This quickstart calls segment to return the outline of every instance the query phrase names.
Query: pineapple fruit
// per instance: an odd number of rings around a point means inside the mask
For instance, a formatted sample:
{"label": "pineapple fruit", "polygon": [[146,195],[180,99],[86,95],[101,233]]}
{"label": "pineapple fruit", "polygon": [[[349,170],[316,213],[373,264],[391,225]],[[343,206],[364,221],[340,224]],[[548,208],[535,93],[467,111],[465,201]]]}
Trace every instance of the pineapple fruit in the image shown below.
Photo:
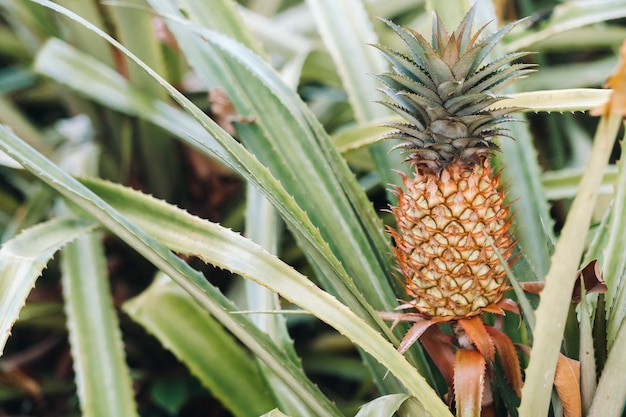
{"label": "pineapple fruit", "polygon": [[406,155],[405,161],[413,167],[413,175],[402,175],[403,187],[396,186],[394,190],[398,203],[390,209],[397,221],[398,229],[388,229],[395,242],[394,250],[398,269],[404,279],[403,284],[411,300],[399,308],[413,308],[427,318],[454,320],[475,316],[485,311],[497,311],[496,305],[508,288],[505,270],[497,253],[505,260],[511,260],[514,242],[510,232],[510,214],[501,185],[500,173],[491,168],[490,156],[499,148],[492,140],[499,136],[510,136],[500,124],[513,120],[510,114],[519,109],[511,108],[492,109],[493,105],[504,97],[498,94],[510,83],[533,70],[531,64],[511,64],[527,53],[512,53],[486,64],[482,63],[494,46],[515,24],[507,26],[492,34],[479,39],[486,26],[472,33],[472,24],[476,10],[474,6],[450,35],[437,15],[434,20],[431,43],[411,29],[385,21],[401,38],[408,48],[408,55],[382,46],[376,46],[391,63],[394,71],[376,76],[386,87],[381,89],[391,100],[382,103],[403,117],[404,121],[387,124],[395,130],[383,138],[401,139],[399,147]]}

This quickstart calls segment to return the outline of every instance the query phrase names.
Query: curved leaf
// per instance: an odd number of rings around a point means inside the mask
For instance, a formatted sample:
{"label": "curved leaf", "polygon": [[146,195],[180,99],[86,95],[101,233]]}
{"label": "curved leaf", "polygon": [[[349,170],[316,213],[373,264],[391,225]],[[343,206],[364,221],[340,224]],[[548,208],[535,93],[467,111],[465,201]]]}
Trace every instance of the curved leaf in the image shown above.
{"label": "curved leaf", "polygon": [[564,3],[557,6],[551,11],[548,19],[542,26],[541,30],[535,31],[528,30],[522,35],[506,44],[507,50],[513,51],[528,47],[535,43],[548,38],[556,34],[595,23],[626,17],[626,5],[620,0],[601,0],[593,2],[581,2],[577,1]]}
{"label": "curved leaf", "polygon": [[97,227],[97,223],[88,221],[63,218],[58,218],[38,225],[25,230],[12,239],[4,243],[0,249],[0,351],[4,350],[7,339],[23,305],[36,280],[55,253],[69,242],[84,234],[92,231]]}
{"label": "curved leaf", "polygon": [[[510,94],[504,99],[497,102],[490,108],[495,109],[510,107],[520,108],[520,111],[531,112],[569,112],[586,111],[606,103],[611,95],[612,90],[604,89],[566,89],[562,90],[552,90],[538,91]],[[334,137],[334,142],[342,153],[351,151],[374,144],[383,135],[392,131],[392,129],[384,126],[391,123],[403,121],[399,116],[391,116],[374,120],[345,129],[337,133]]]}
{"label": "curved leaf", "polygon": [[495,347],[494,342],[488,333],[484,324],[480,316],[473,316],[475,317],[460,320],[457,322],[469,338],[473,344],[484,357],[492,363],[495,359]]}
{"label": "curved leaf", "polygon": [[626,326],[622,326],[616,336],[614,344],[609,354],[601,375],[588,415],[590,417],[617,417],[622,416],[626,402],[626,384],[623,383],[623,372],[626,367],[626,355],[623,354],[626,350]]}
{"label": "curved leaf", "polygon": [[507,381],[519,399],[521,395],[521,391],[523,384],[520,362],[514,345],[510,338],[506,334],[491,326],[486,326],[486,329],[493,341],[499,356],[504,375]]}
{"label": "curved leaf", "polygon": [[410,395],[404,394],[391,394],[385,396],[379,397],[361,406],[355,417],[392,417],[406,400],[410,398]]}
{"label": "curved leaf", "polygon": [[520,409],[520,416],[545,415],[548,411],[553,380],[565,323],[580,259],[583,252],[596,196],[622,117],[617,115],[601,119],[596,132],[591,156],[577,195],[567,218],[559,240],[556,245],[550,269],[545,279],[546,284],[541,294],[540,303],[536,311],[536,323],[533,334],[534,341],[522,394]]}
{"label": "curved leaf", "polygon": [[235,340],[220,326],[218,322],[203,309],[185,292],[165,275],[159,273],[149,288],[136,297],[124,303],[124,311],[159,339],[164,346],[175,354],[216,398],[237,417],[255,417],[276,407],[259,375],[256,364]]}
{"label": "curved leaf", "polygon": [[580,387],[580,366],[579,362],[560,354],[557,363],[554,384],[556,390],[563,405],[564,417],[582,417],[582,405]]}
{"label": "curved leaf", "polygon": [[[140,218],[134,219],[152,231],[158,231],[183,244],[172,249],[197,253],[215,265],[225,267],[238,274],[267,286],[334,327],[381,363],[434,415],[449,416],[449,410],[428,384],[407,361],[380,333],[338,300],[320,289],[303,276],[247,239],[218,225],[203,221],[169,205],[134,192],[136,198],[142,198],[146,204],[133,203],[131,208]],[[336,409],[312,384],[273,342],[266,334],[260,331],[244,316],[230,314],[235,309],[232,303],[205,280],[203,276],[170,252],[156,239],[122,215],[99,197],[48,161],[5,128],[0,126],[0,148],[37,176],[117,235],[173,279],[199,303],[263,360],[292,387],[311,408],[319,411],[320,415],[338,415]],[[128,195],[131,191],[119,192],[120,186],[113,196],[116,204],[128,204]],[[176,226],[163,227],[164,218],[173,221]],[[150,213],[161,215],[161,222],[149,218]],[[185,223],[192,225],[192,229],[179,227]],[[203,233],[189,233],[201,228]]]}
{"label": "curved leaf", "polygon": [[[358,125],[391,114],[386,107],[376,102],[382,98],[378,90],[381,85],[371,74],[377,74],[387,71],[386,62],[378,50],[369,45],[378,43],[378,39],[362,0],[309,0],[307,4],[312,13],[323,41],[335,63],[355,116]],[[402,163],[404,157],[398,152],[389,153],[396,144],[391,141],[383,141],[375,144],[370,150],[377,164],[378,172],[384,184],[397,183],[398,179],[393,170],[411,171],[409,166]],[[388,196],[392,201],[396,198],[389,192]]]}
{"label": "curved leaf", "polygon": [[121,186],[94,179],[81,180],[127,218],[176,252],[197,256],[212,264],[232,271],[246,278],[251,279],[279,293],[285,298],[313,314],[347,336],[388,368],[427,409],[447,409],[438,398],[435,405],[434,392],[406,361],[388,342],[382,342],[381,336],[352,312],[330,295],[322,291],[307,279],[275,257],[266,252],[251,241],[218,225],[195,217],[162,201]]}
{"label": "curved leaf", "polygon": [[86,214],[93,216],[106,227],[134,248],[148,260],[168,275],[193,296],[200,305],[212,314],[226,327],[256,354],[266,362],[271,369],[290,385],[303,402],[307,404],[321,416],[339,416],[337,409],[311,382],[283,351],[277,347],[267,335],[259,330],[245,316],[229,314],[237,309],[219,290],[208,283],[205,278],[152,237],[129,221],[96,195],[39,154],[18,138],[6,127],[0,125],[0,149],[8,153],[43,181],[69,200]]}
{"label": "curved leaf", "polygon": [[138,416],[129,369],[125,361],[124,348],[116,312],[108,283],[104,250],[101,237],[97,234],[89,234],[71,242],[63,249],[61,261],[63,273],[62,277],[66,316],[78,394],[82,415],[93,417],[106,417],[114,415],[125,416]]}

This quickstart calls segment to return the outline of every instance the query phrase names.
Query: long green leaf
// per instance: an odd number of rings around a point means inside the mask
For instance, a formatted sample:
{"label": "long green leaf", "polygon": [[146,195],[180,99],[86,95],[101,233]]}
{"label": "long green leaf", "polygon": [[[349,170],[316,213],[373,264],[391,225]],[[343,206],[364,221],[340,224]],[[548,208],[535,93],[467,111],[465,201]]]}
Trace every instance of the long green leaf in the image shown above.
{"label": "long green leaf", "polygon": [[[364,5],[360,0],[310,0],[306,3],[313,13],[320,34],[335,63],[355,115],[357,124],[361,124],[390,115],[390,110],[376,102],[382,98],[377,90],[380,86],[371,74],[384,72],[388,70],[386,62],[378,50],[370,45],[378,43],[378,39]],[[396,171],[403,171],[408,174],[411,170],[409,164],[402,164],[404,157],[400,152],[390,152],[397,143],[392,141],[377,141],[369,149],[376,163],[378,173],[384,185],[397,183],[399,178]],[[422,374],[432,379],[425,357],[419,349],[413,349],[409,354]],[[389,281],[380,276],[377,280],[387,286],[387,297],[391,297]],[[394,194],[388,191],[387,196],[390,202],[395,203]],[[398,293],[404,290],[400,285],[396,285]],[[372,300],[371,292],[366,292],[368,300]],[[400,284],[395,279],[390,284]],[[372,284],[366,282],[367,288]],[[374,224],[370,227],[381,227]]]}
{"label": "long green leaf", "polygon": [[[322,127],[295,92],[282,82],[273,69],[264,61],[239,44],[221,35],[181,19],[180,12],[169,2],[162,0],[149,0],[155,9],[167,17],[170,27],[196,71],[211,86],[217,85],[226,90],[239,114],[254,117],[254,123],[238,124],[238,133],[242,140],[261,162],[267,166],[310,217],[334,253],[348,272],[326,282],[353,308],[361,310],[366,317],[372,314],[369,304],[378,309],[390,309],[396,306],[395,296],[390,289],[388,278],[391,274],[391,263],[388,254],[388,241],[370,203]],[[372,316],[374,323],[379,320]],[[359,283],[358,290],[354,280]],[[365,295],[366,304],[361,294]]]}
{"label": "long green leaf", "polygon": [[[542,182],[545,189],[547,198],[551,200],[556,200],[568,198],[572,198],[576,195],[580,181],[584,173],[584,168],[567,168],[556,171],[548,171],[543,173],[542,178]],[[618,174],[617,166],[612,164],[608,166],[605,171],[599,193],[609,195],[614,193],[614,187]]]}
{"label": "long green leaf", "polygon": [[261,44],[258,39],[245,24],[242,17],[239,13],[237,4],[233,2],[221,0],[214,1],[210,4],[202,0],[177,0],[179,7],[186,12],[192,22],[200,24],[224,34],[236,40],[250,49],[259,55],[263,55],[264,52]]}
{"label": "long green leaf", "polygon": [[[194,217],[168,204],[119,186],[108,187],[110,203],[123,206],[131,212],[120,214],[116,209],[66,174],[19,139],[7,128],[0,126],[0,148],[88,214],[94,217],[169,276],[266,363],[287,382],[300,385],[292,387],[311,408],[318,411],[319,415],[337,415],[336,409],[314,387],[265,333],[261,332],[244,316],[232,313],[235,309],[231,302],[205,280],[200,274],[163,246],[160,241],[177,244],[171,249],[184,253],[194,253],[215,265],[267,286],[335,328],[381,363],[434,415],[447,416],[451,413],[424,379],[415,370],[401,354],[372,327],[350,309],[274,256],[270,255],[253,242],[221,226]],[[163,225],[171,221],[170,228]],[[140,198],[144,204],[137,203]]]}
{"label": "long green leaf", "polygon": [[567,218],[559,240],[556,245],[549,272],[545,279],[546,284],[541,294],[540,303],[536,312],[536,325],[533,333],[534,341],[522,394],[520,409],[520,416],[525,417],[547,415],[557,359],[561,345],[565,322],[576,275],[584,248],[596,196],[617,132],[621,123],[621,115],[602,118],[597,129],[591,155],[577,195]]}
{"label": "long green leaf", "polygon": [[[176,252],[197,256],[217,266],[228,269],[269,288],[318,317],[349,337],[352,341],[370,353],[400,379],[411,392],[410,386],[416,387],[417,379],[424,382],[412,367],[403,368],[395,361],[401,358],[400,362],[406,364],[406,360],[394,350],[393,354],[386,348],[391,347],[388,343],[380,344],[382,340],[379,334],[374,335],[373,329],[334,298],[321,291],[308,280],[280,261],[261,249],[254,243],[218,225],[199,219],[163,202],[121,186],[97,180],[86,179],[82,181],[135,224],[148,232]],[[385,350],[386,354],[376,355],[372,351]],[[415,396],[426,405],[422,396]]]}
{"label": "long green leaf", "polygon": [[[371,353],[403,382],[408,389],[406,376],[411,380],[416,377],[423,381],[415,372],[414,368],[396,368],[395,363],[397,359],[406,364],[406,360],[393,349],[394,354],[387,350],[388,343],[379,344],[381,340],[379,333],[374,337],[373,329],[336,300],[320,290],[309,281],[252,242],[215,224],[199,219],[163,202],[121,186],[96,180],[86,179],[82,181],[133,222],[172,249],[180,253],[198,256],[208,262],[259,282],[333,326],[367,351]],[[382,350],[388,351],[383,356],[374,355],[371,350],[377,351]],[[410,383],[414,388],[417,380]],[[424,397],[417,396],[422,402]],[[398,375],[396,371],[404,375]]]}
{"label": "long green leaf", "polygon": [[35,60],[34,67],[36,71],[53,79],[57,82],[69,86],[90,99],[128,115],[139,116],[181,138],[194,137],[203,142],[205,150],[210,150],[212,156],[221,160],[230,166],[234,166],[236,162],[220,144],[190,115],[169,105],[165,102],[148,95],[132,85],[126,78],[94,59],[58,39],[52,38],[40,50]]}
{"label": "long green leaf", "polygon": [[608,357],[599,380],[598,384],[588,416],[591,417],[618,417],[623,415],[624,410],[626,403],[626,385],[623,381],[624,371],[626,368],[626,355],[624,355],[626,348],[626,326],[623,325],[617,333],[613,347],[609,353]]}
{"label": "long green leaf", "polygon": [[[278,250],[280,232],[282,228],[276,210],[258,190],[249,185],[247,192],[246,227],[246,235],[272,254],[276,254]],[[259,368],[265,381],[272,391],[281,409],[291,414],[303,417],[308,416],[315,417],[314,412],[299,400],[290,387],[277,377],[266,365],[259,361]],[[257,314],[251,313],[250,318],[261,330],[267,333],[278,346],[282,347],[295,363],[300,363],[288,331],[285,316],[278,314]],[[246,280],[245,284],[246,302],[246,310],[251,311],[273,311],[280,308],[279,296],[267,288],[251,280]]]}
{"label": "long green leaf", "polygon": [[111,296],[106,269],[106,261],[101,236],[94,234],[78,237],[75,242],[71,242],[63,249],[62,258],[64,303],[78,393],[82,415],[86,417],[138,416],[129,370],[126,364],[119,324]]}
{"label": "long green leaf", "polygon": [[[313,13],[320,34],[335,63],[355,115],[356,123],[360,124],[389,115],[390,111],[385,107],[375,102],[383,98],[377,90],[381,86],[372,75],[388,71],[387,63],[377,49],[373,48],[370,44],[377,44],[378,40],[371,21],[361,0],[310,0],[306,3]],[[401,162],[405,159],[399,152],[389,153],[396,143],[386,141],[374,145],[370,150],[377,164],[379,174],[384,184],[397,183],[398,177],[393,170],[411,171],[409,167]],[[393,194],[389,193],[390,199],[395,200]]]}
{"label": "long green leaf", "polygon": [[[391,310],[397,303],[386,279],[391,276],[391,260],[388,254],[388,243],[380,221],[372,210],[371,204],[321,127],[297,96],[276,78],[276,74],[262,61],[237,44],[217,34],[198,28],[215,47],[225,54],[240,54],[231,62],[230,75],[244,63],[251,72],[243,75],[243,89],[230,98],[239,96],[243,91],[254,96],[251,102],[260,107],[259,111],[265,115],[284,115],[271,127],[276,133],[263,137],[283,140],[280,146],[264,145],[258,139],[247,142],[269,166],[276,166],[275,171],[282,179],[279,184],[260,163],[182,95],[153,72],[149,67],[145,67],[168,91],[213,137],[201,129],[196,136],[190,137],[188,130],[195,127],[168,121],[164,123],[180,132],[187,142],[207,153],[221,152],[216,155],[260,188],[281,213],[304,248],[322,271],[321,275],[353,309],[372,322],[393,340],[388,328],[375,313],[370,304],[379,309]],[[261,92],[268,100],[261,102],[250,88],[250,76],[259,78],[262,84],[273,87],[271,93]],[[56,71],[56,76],[70,83],[77,81],[59,68],[68,68],[61,59],[57,68],[46,67],[46,71]],[[289,191],[296,194],[298,203],[305,206],[307,215],[285,191],[281,184],[291,187]],[[133,55],[102,31],[98,32],[127,55]],[[392,377],[383,380],[390,390],[396,390],[400,387]],[[334,197],[325,197],[323,193],[309,193],[304,185],[331,193]],[[309,140],[305,150],[290,150],[289,147],[304,145],[293,138]],[[360,280],[363,293],[367,294],[368,303],[353,284],[352,279]],[[269,102],[275,101],[279,96],[286,104],[275,103],[276,111],[266,108]],[[326,166],[313,174],[305,169],[295,169],[310,166]],[[59,8],[44,0],[32,0],[62,12]],[[300,132],[292,135],[284,131],[288,125]],[[320,230],[312,225],[307,214],[313,217]],[[275,161],[276,156],[284,157],[290,155],[289,160]],[[265,156],[267,151],[275,148],[282,150]],[[334,182],[332,186],[320,187],[329,181]],[[76,16],[72,16],[86,25],[90,24]],[[210,56],[202,62],[214,62]],[[214,147],[216,138],[222,146]],[[206,49],[206,44],[203,40],[199,45]],[[288,174],[283,171],[284,167],[290,168]],[[350,275],[345,271],[344,266],[350,269]],[[340,255],[341,264],[337,259],[335,254]],[[195,27],[187,22],[186,28]],[[295,163],[295,156],[302,158]],[[329,176],[332,171],[337,177]],[[339,189],[348,195],[338,193]],[[296,174],[300,180],[294,180]]]}
{"label": "long green leaf", "polygon": [[[222,295],[218,289],[209,284],[203,276],[142,230],[130,222],[97,196],[23,142],[4,126],[0,126],[0,149],[7,153],[87,214],[93,216],[107,228],[124,240],[147,259],[173,279],[193,297],[203,308],[207,310],[267,364],[275,372],[293,388],[300,398],[321,416],[339,416],[338,411],[291,360],[272,341],[266,334],[260,331],[245,316],[229,314],[237,310],[232,302]],[[25,295],[15,300],[23,300]],[[40,269],[44,266],[36,264]]]}
{"label": "long green leaf", "polygon": [[[305,245],[311,245],[311,250],[319,253],[318,264],[332,269],[322,268],[329,277],[338,274],[346,274],[321,236],[318,229],[312,225],[308,217],[284,189],[257,160],[227,134],[203,114],[196,117],[204,117],[205,127],[187,114],[164,103],[146,96],[128,84],[124,78],[58,40],[51,40],[40,52],[36,64],[39,71],[54,77],[57,81],[70,85],[78,91],[91,94],[95,98],[116,109],[131,114],[137,114],[168,130],[194,146],[215,157],[242,174],[259,187],[292,226],[294,231],[303,235]],[[221,144],[204,129],[209,126],[213,134],[220,138]],[[200,112],[194,106],[194,112]],[[184,100],[179,92],[175,92]]]}
{"label": "long green leaf", "polygon": [[[260,162],[191,102],[148,67],[137,60],[139,64],[155,78],[203,127],[193,132],[199,135],[191,137],[189,130],[199,126],[178,125],[174,127],[190,145],[218,157],[261,189],[285,219],[304,247],[324,272],[324,277],[331,277],[336,288],[352,307],[377,324],[383,332],[388,332],[387,326],[381,321],[351,283],[352,276],[362,279],[370,279],[375,286],[370,291],[374,301],[381,298],[381,294],[389,291],[386,286],[381,286],[380,277],[389,275],[380,273],[374,276],[375,266],[368,268],[368,264],[386,259],[389,264],[388,256],[381,258],[375,254],[356,256],[355,250],[372,241],[353,231],[344,232],[348,222],[371,221],[373,216],[343,215],[333,216],[329,208],[337,209],[336,205],[327,205],[332,198],[322,199],[318,194],[305,193],[301,183],[296,183],[291,175],[282,175],[283,184],[289,182],[293,191],[301,195],[298,201],[312,205],[306,212],[312,216],[322,216],[324,220],[316,220],[320,227],[325,226],[326,234],[324,238],[291,196]],[[136,59],[129,51],[109,36],[78,16],[46,0],[30,0],[68,15],[100,34],[130,57]],[[333,241],[346,253],[344,262],[363,273],[348,274],[331,249],[325,239]],[[214,44],[231,52],[238,51],[244,54],[250,53],[230,40],[212,32]],[[264,76],[275,77],[275,73],[255,57],[246,55],[250,68],[262,70]],[[69,68],[60,61],[58,67],[46,69],[56,72],[56,76],[68,83],[86,81],[73,79],[60,68]],[[357,184],[350,188],[363,200],[360,206],[371,210],[371,205]],[[286,90],[287,97],[295,102],[298,108],[304,109],[304,104],[290,91]],[[376,220],[376,227],[367,229],[379,234],[379,242],[384,245],[381,225]],[[360,237],[368,243],[350,244],[347,238]],[[395,303],[394,297],[380,300],[391,309]],[[281,88],[286,88],[278,79],[266,80],[271,85],[278,83]],[[325,190],[335,192],[344,185],[337,184]],[[163,123],[171,127],[181,120],[170,120]],[[285,137],[283,132],[279,134],[290,144],[294,136]],[[145,97],[139,99],[141,108],[146,109]],[[163,103],[149,103],[150,110]],[[318,157],[317,162],[325,164],[329,160]],[[339,229],[330,234],[331,225],[335,225]],[[306,175],[302,180],[305,184],[312,181]],[[298,150],[294,155],[311,155]],[[341,159],[337,155],[327,154],[329,158]],[[303,136],[310,137],[311,132],[303,131]],[[310,164],[306,158],[301,161],[305,166]],[[349,174],[341,177],[355,181]],[[327,181],[333,177],[325,175],[323,179]],[[307,110],[303,110],[305,117],[310,116]],[[333,169],[327,168],[324,173],[333,172]],[[305,170],[296,170],[301,176]],[[346,199],[339,194],[338,201]],[[89,89],[88,83],[80,85]],[[111,76],[110,72],[99,77]],[[314,188],[322,184],[315,182]],[[125,98],[117,97],[122,103]],[[216,139],[221,146],[215,146]]]}
{"label": "long green leaf", "polygon": [[[280,80],[275,71],[264,61],[253,55],[242,46],[201,27],[193,27],[213,48],[208,48],[207,43],[189,33],[190,22],[180,23],[167,15],[182,44],[188,47],[196,46],[186,54],[198,60],[197,54],[203,56],[203,66],[197,66],[195,70],[213,84],[218,80],[227,91],[240,115],[255,115],[255,124],[261,128],[263,132],[248,132],[255,127],[249,125],[241,126],[238,131],[243,141],[274,174],[307,212],[341,262],[346,266],[350,276],[341,278],[351,292],[354,279],[370,304],[377,308],[392,308],[396,305],[395,297],[390,290],[387,278],[391,276],[391,262],[388,253],[388,239],[383,232],[383,228],[365,195],[320,124],[296,94]],[[170,4],[159,0],[150,0],[159,12],[174,13]],[[206,67],[207,62],[218,61],[225,68]],[[258,82],[250,83],[251,75]]]}
{"label": "long green leaf", "polygon": [[3,351],[11,329],[19,314],[31,289],[44,268],[55,253],[66,244],[80,236],[93,230],[97,225],[92,222],[59,218],[27,229],[1,246],[0,251],[0,351]]}
{"label": "long green leaf", "polygon": [[[603,271],[607,287],[605,296],[607,315],[607,346],[610,351],[619,329],[626,323],[626,291],[624,287],[624,271],[626,267],[626,242],[623,236],[623,232],[626,228],[626,186],[626,168],[623,158],[619,163],[618,177],[615,183],[615,193],[611,208],[612,215],[608,225],[608,239],[603,249],[604,259]],[[623,142],[621,148],[623,153],[626,149]]]}
{"label": "long green leaf", "polygon": [[605,104],[613,91],[605,89],[576,88],[578,89],[549,90],[518,93],[509,95],[509,97],[498,102],[493,106],[494,108],[511,107],[520,107],[526,111],[545,112],[569,112],[586,111]]}
{"label": "long green leaf", "polygon": [[583,290],[580,304],[578,309],[580,340],[580,351],[579,355],[581,375],[581,394],[583,415],[587,415],[594,395],[597,387],[597,371],[595,350],[592,329],[590,311],[590,304],[587,299]]}
{"label": "long green leaf", "polygon": [[[98,234],[87,234],[68,244],[62,251],[61,261],[64,307],[79,401],[82,415],[89,417],[119,415],[138,416],[130,374],[125,358],[123,342],[116,310],[112,298],[102,237]],[[97,170],[97,164],[93,163],[99,155],[94,144],[84,143],[84,145],[64,154],[60,164],[67,166],[69,171],[78,175],[91,175]],[[63,216],[72,213],[65,204],[56,204],[56,212]],[[102,386],[111,387],[103,391]]]}
{"label": "long green leaf", "polygon": [[626,4],[621,0],[597,0],[593,2],[574,1],[561,4],[555,7],[547,21],[543,24],[541,30],[536,31],[528,30],[514,40],[509,42],[506,46],[507,50],[514,51],[532,46],[532,44],[548,38],[556,34],[595,23],[604,22],[609,20],[623,18],[626,14]]}
{"label": "long green leaf", "polygon": [[[510,94],[504,99],[493,105],[493,109],[508,107],[517,107],[526,112],[569,112],[586,111],[605,104],[611,95],[612,90],[604,89],[566,89],[562,90],[552,90],[538,91]],[[392,129],[380,126],[384,124],[403,121],[399,116],[390,116],[347,128],[337,133],[334,137],[334,142],[342,153],[353,151],[374,144],[384,133],[389,133]]]}
{"label": "long green leaf", "polygon": [[[69,38],[78,49],[95,57],[104,63],[109,67],[114,68],[116,64],[114,59],[113,52],[108,43],[96,34],[70,19],[63,18],[63,26]],[[101,29],[106,27],[103,16],[100,12],[97,0],[59,0],[58,3],[62,6],[87,19]]]}
{"label": "long green leaf", "polygon": [[[112,6],[108,7],[112,21],[115,25],[115,32],[120,42],[137,55],[140,59],[163,77],[167,77],[166,65],[161,42],[157,39],[156,32],[153,27],[153,16],[145,11],[148,6],[146,0],[128,0],[124,6],[120,7]],[[152,193],[162,198],[170,199],[177,188],[180,177],[180,159],[173,157],[178,151],[175,143],[166,133],[150,124],[144,122],[137,125],[134,135],[137,141],[143,167],[146,171],[146,181]],[[167,94],[152,77],[130,60],[126,59],[128,78],[132,85],[162,100],[167,99]]]}
{"label": "long green leaf", "polygon": [[138,296],[126,302],[123,307],[130,316],[158,338],[161,343],[175,354],[216,398],[237,417],[255,417],[276,407],[260,377],[255,363],[236,341],[223,329],[218,322],[203,309],[185,292],[165,275],[158,274],[149,288]]}

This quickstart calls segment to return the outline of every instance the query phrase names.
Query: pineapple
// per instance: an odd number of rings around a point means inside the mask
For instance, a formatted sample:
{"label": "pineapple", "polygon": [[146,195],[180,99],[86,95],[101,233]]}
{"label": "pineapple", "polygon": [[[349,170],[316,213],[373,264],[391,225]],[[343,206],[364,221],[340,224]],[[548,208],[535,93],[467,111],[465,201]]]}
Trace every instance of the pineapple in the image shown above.
{"label": "pineapple", "polygon": [[413,175],[401,174],[403,186],[394,188],[398,201],[391,209],[400,230],[388,229],[395,242],[394,250],[398,269],[404,278],[403,284],[411,300],[399,308],[414,308],[424,317],[457,320],[474,316],[486,311],[497,311],[496,305],[508,288],[505,270],[498,255],[507,260],[511,259],[514,241],[510,233],[510,214],[501,185],[500,173],[491,168],[490,157],[499,148],[492,140],[499,136],[510,136],[500,124],[513,120],[510,114],[519,109],[511,108],[491,109],[492,105],[503,98],[499,93],[513,81],[533,70],[531,64],[510,64],[527,53],[512,53],[486,64],[482,63],[496,43],[513,27],[514,23],[480,40],[485,25],[472,34],[472,23],[476,10],[474,6],[467,14],[453,33],[449,34],[437,15],[434,19],[431,44],[414,30],[386,21],[408,47],[408,55],[376,44],[392,65],[394,71],[376,76],[386,87],[381,89],[391,100],[382,103],[403,117],[403,122],[387,124],[395,130],[383,138],[401,139],[398,147],[407,155],[405,161],[413,167]]}

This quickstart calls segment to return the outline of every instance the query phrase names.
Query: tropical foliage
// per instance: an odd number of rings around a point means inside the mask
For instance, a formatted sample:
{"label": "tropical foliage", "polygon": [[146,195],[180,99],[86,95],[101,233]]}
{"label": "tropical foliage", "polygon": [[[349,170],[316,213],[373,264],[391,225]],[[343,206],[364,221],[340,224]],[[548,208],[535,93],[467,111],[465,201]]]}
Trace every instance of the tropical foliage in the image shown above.
{"label": "tropical foliage", "polygon": [[[508,87],[498,106],[523,108],[519,122],[505,124],[514,140],[500,137],[492,163],[500,171],[513,217],[510,232],[515,240],[512,266],[501,260],[512,289],[505,296],[518,314],[485,317],[486,325],[464,327],[465,332],[484,331],[478,351],[491,361],[482,385],[455,374],[457,405],[449,391],[451,361],[459,346],[448,324],[432,327],[430,337],[397,350],[413,323],[385,323],[407,293],[396,275],[392,244],[384,226],[396,227],[387,206],[398,203],[389,185],[402,184],[396,170],[410,170],[390,141],[378,141],[399,118],[376,101],[385,100],[375,76],[391,70],[375,44],[401,50],[400,39],[378,16],[428,35],[434,10],[449,29],[457,26],[473,1],[373,0],[131,0],[122,2],[56,0],[1,0],[0,5],[0,142],[1,158],[0,340],[2,344],[0,407],[5,414],[111,416],[364,416],[480,415],[483,387],[494,394],[488,410],[502,416],[621,416],[625,405],[626,293],[622,284],[626,262],[624,239],[626,173],[619,161],[625,78],[619,51],[626,32],[619,22],[626,16],[626,1],[478,0],[475,28],[487,23],[486,34],[525,16],[490,52],[491,60],[521,51],[537,52],[522,59],[540,70]],[[483,363],[469,352],[460,359],[470,364]],[[518,375],[509,359],[519,357],[522,373]]]}

